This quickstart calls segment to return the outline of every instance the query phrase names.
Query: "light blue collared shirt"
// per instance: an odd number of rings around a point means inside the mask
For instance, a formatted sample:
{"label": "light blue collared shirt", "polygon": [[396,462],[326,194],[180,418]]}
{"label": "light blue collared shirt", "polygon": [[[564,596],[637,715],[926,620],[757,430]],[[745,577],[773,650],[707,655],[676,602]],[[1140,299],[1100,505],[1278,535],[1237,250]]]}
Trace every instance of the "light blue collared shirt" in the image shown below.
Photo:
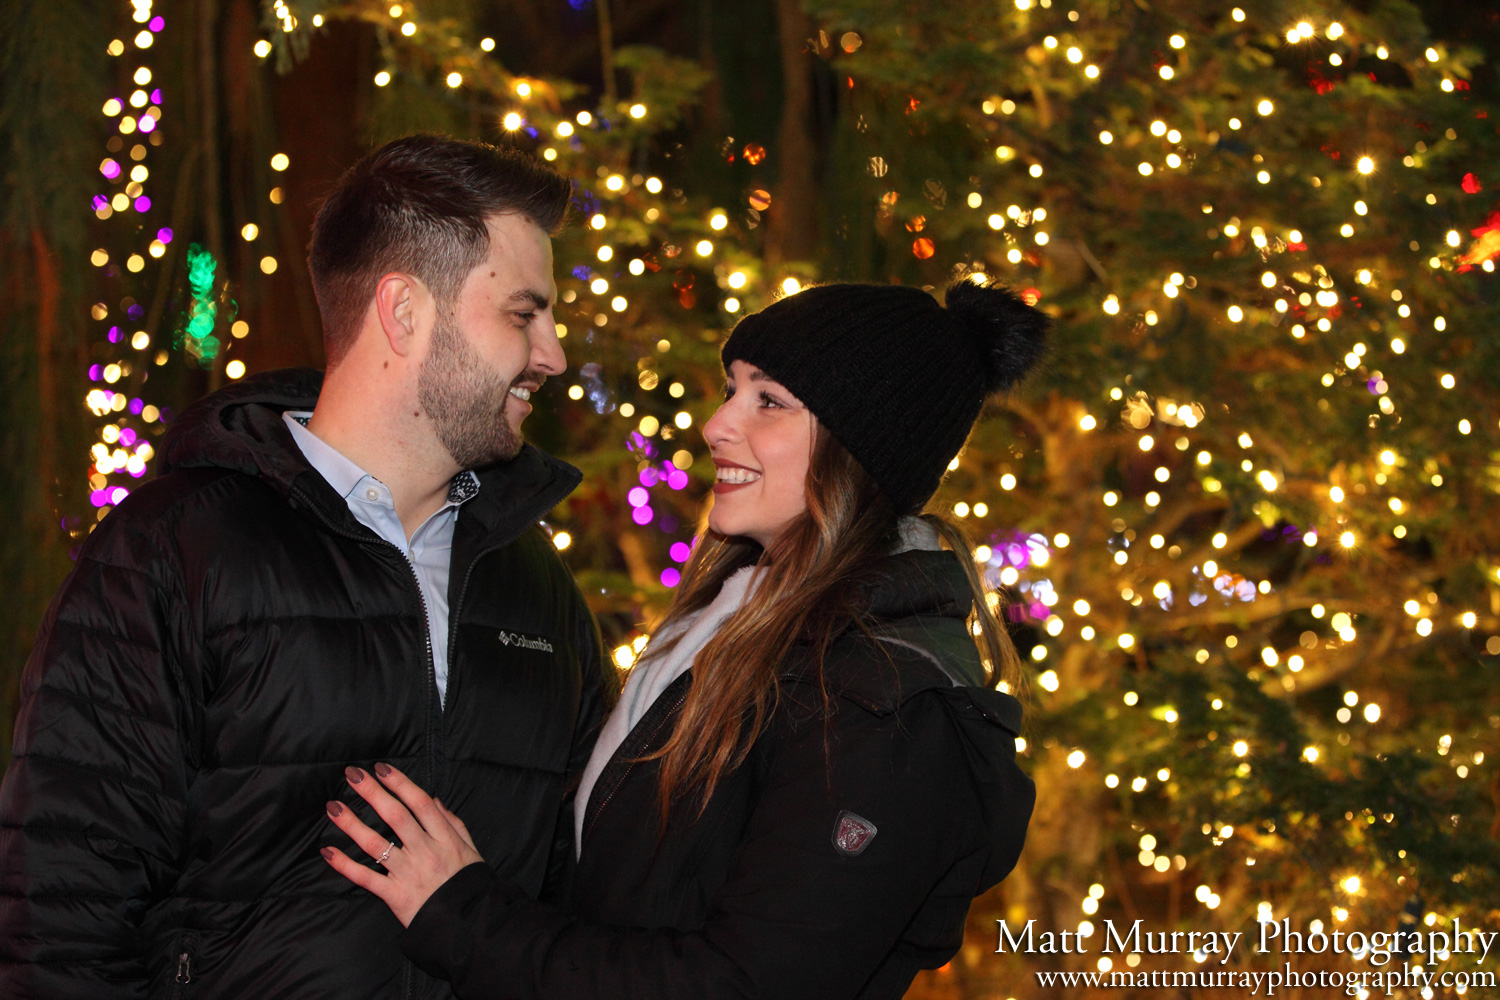
{"label": "light blue collared shirt", "polygon": [[388,487],[304,426],[312,413],[304,411],[286,411],[282,415],[293,439],[308,462],[345,501],[353,516],[381,538],[398,548],[406,557],[413,570],[425,604],[436,682],[441,702],[445,701],[448,677],[449,583],[453,535],[460,505],[479,492],[478,478],[471,470],[462,473],[451,482],[446,503],[422,523],[408,540]]}

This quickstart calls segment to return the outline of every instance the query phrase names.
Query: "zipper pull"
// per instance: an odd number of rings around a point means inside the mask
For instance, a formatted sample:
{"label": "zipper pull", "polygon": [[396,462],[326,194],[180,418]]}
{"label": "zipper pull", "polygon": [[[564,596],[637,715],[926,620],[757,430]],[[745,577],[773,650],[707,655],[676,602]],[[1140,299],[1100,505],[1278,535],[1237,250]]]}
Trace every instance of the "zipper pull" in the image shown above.
{"label": "zipper pull", "polygon": [[185,952],[179,955],[178,967],[176,977],[176,982],[180,984],[186,984],[191,982],[190,963],[189,955]]}

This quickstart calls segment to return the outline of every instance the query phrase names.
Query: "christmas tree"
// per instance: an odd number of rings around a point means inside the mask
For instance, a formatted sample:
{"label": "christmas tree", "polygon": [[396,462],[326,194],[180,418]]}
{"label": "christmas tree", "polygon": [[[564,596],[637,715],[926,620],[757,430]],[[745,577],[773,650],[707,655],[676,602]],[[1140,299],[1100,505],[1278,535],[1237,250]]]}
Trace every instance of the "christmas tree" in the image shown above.
{"label": "christmas tree", "polygon": [[[966,524],[1031,669],[1025,754],[1040,798],[1022,868],[974,908],[964,952],[912,990],[921,997],[1065,995],[1030,978],[1036,970],[1279,969],[1277,955],[1104,955],[1104,926],[1255,932],[1260,920],[1331,934],[1494,925],[1497,913],[1500,596],[1494,278],[1498,133],[1478,53],[1436,35],[1413,4],[1004,1],[996,4],[841,2],[627,6],[587,0],[487,13],[460,3],[277,3],[252,20],[244,3],[155,29],[149,2],[107,38],[117,85],[100,90],[112,144],[89,192],[132,223],[109,231],[85,371],[92,448],[61,507],[78,537],[144,472],[163,415],[219,380],[254,370],[254,344],[291,338],[300,269],[286,156],[298,107],[340,99],[316,90],[290,95],[275,74],[339,76],[371,139],[431,127],[532,149],[576,182],[576,222],[556,243],[568,374],[550,383],[527,433],[584,470],[585,482],[549,525],[601,617],[617,664],[628,671],[678,580],[712,471],[696,432],[718,401],[717,347],[737,317],[816,280],[898,282],[931,288],[991,276],[1014,286],[1055,319],[1051,361],[1024,389],[994,403],[934,503]],[[1083,955],[995,955],[997,921],[1080,934]],[[149,109],[169,183],[130,179]],[[137,30],[177,46],[158,100]],[[1406,952],[1429,972],[1473,970],[1477,954]],[[163,218],[137,206],[142,196],[201,205]],[[1320,969],[1371,969],[1366,955],[1321,955]],[[551,39],[584,30],[590,66]],[[210,134],[218,107],[228,109],[229,135]],[[174,127],[171,88],[189,106]],[[226,63],[210,86],[207,50]]]}

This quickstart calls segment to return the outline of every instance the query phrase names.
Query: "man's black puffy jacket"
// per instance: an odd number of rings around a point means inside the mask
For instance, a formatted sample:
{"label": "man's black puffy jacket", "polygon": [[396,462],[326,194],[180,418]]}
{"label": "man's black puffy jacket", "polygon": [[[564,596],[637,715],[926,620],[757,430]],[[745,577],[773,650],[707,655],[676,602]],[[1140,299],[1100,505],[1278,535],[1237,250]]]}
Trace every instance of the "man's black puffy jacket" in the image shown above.
{"label": "man's black puffy jacket", "polygon": [[566,907],[534,901],[515,882],[479,863],[454,874],[417,912],[401,945],[425,970],[450,979],[462,1000],[898,1000],[921,969],[938,967],[959,951],[972,898],[1000,881],[1018,860],[1035,798],[1034,786],[1015,761],[1022,705],[1009,695],[983,685],[983,669],[965,620],[973,604],[963,568],[951,552],[910,551],[885,559],[867,588],[871,634],[852,629],[832,647],[819,684],[803,646],[789,657],[779,706],[743,765],[721,779],[700,818],[681,808],[663,831],[659,823],[658,752],[676,727],[693,672],[684,673],[658,697],[612,756],[588,798],[580,858]]}
{"label": "man's black puffy jacket", "polygon": [[403,553],[362,526],[296,448],[279,414],[286,409],[311,409],[320,387],[319,373],[300,369],[252,379],[209,397],[182,415],[163,447],[165,470],[98,524],[49,611],[25,674],[12,763],[0,794],[0,997],[54,1000],[164,997],[300,1000],[449,997],[449,987],[417,972],[396,948],[401,927],[381,901],[341,879],[318,855],[329,842],[358,853],[324,816],[324,801],[337,798],[379,824],[342,778],[344,765],[390,761],[430,789],[465,820],[486,860],[533,895],[559,880],[572,852],[570,779],[581,769],[615,684],[585,603],[537,521],[578,484],[578,472],[528,446],[511,462],[479,471],[481,491],[462,506],[453,541],[447,708],[439,705],[420,590]]}

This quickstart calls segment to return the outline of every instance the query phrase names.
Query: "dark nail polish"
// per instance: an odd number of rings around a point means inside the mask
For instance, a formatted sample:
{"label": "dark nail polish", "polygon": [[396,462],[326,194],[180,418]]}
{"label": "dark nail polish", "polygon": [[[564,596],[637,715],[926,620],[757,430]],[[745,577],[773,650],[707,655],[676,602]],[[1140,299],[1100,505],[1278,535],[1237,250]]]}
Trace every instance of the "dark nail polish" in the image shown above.
{"label": "dark nail polish", "polygon": [[357,767],[350,766],[346,768],[346,778],[352,784],[357,784],[365,779],[365,772]]}
{"label": "dark nail polish", "polygon": [[382,779],[388,778],[392,772],[392,769],[387,763],[379,762],[374,765],[374,771],[377,776]]}
{"label": "dark nail polish", "polygon": [[327,814],[332,818],[336,818],[342,815],[344,811],[344,807],[342,803],[335,801],[329,801],[326,805]]}
{"label": "dark nail polish", "polygon": [[320,853],[324,859],[331,861],[335,858],[334,850],[330,847],[322,847]]}

